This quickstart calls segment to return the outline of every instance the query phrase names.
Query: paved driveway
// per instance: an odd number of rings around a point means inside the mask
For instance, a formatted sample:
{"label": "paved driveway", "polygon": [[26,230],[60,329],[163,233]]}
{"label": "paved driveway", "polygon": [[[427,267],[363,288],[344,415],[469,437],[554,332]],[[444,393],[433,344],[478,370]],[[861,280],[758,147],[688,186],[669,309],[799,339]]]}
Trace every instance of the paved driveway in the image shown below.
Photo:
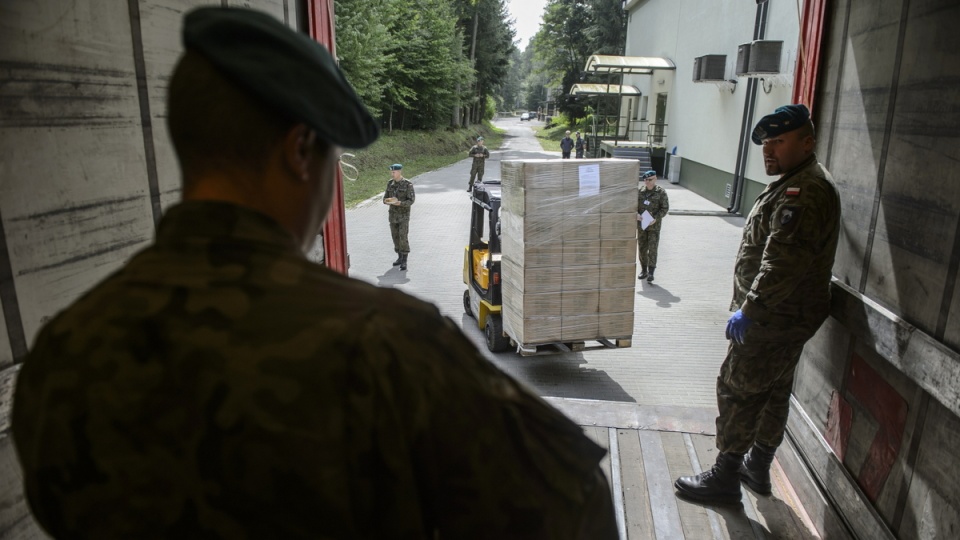
{"label": "paved driveway", "polygon": [[[681,187],[662,180],[658,183],[669,191],[672,213],[664,220],[656,283],[637,282],[634,345],[630,348],[522,358],[514,353],[491,354],[486,350],[481,329],[462,310],[462,256],[469,229],[469,199],[464,187],[469,176],[470,161],[466,159],[453,165],[412,178],[418,195],[411,216],[409,271],[401,272],[390,264],[395,258],[387,224],[387,210],[377,197],[347,211],[348,245],[352,276],[385,287],[395,287],[438,305],[442,312],[452,318],[494,363],[544,396],[630,402],[646,406],[668,406],[700,409],[691,413],[715,414],[715,379],[726,349],[724,330],[732,288],[732,268],[744,219],[725,215],[723,209]],[[543,152],[528,123],[511,119],[496,122],[508,133],[501,148],[492,150],[486,169],[488,178],[499,178],[501,159],[559,158],[559,152]]]}

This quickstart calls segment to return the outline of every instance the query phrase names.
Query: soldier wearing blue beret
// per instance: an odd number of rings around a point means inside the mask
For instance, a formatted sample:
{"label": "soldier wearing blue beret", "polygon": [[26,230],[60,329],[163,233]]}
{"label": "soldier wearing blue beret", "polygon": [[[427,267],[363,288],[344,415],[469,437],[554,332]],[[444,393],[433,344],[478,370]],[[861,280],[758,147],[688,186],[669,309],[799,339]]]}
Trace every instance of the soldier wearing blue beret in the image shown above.
{"label": "soldier wearing blue beret", "polygon": [[190,538],[511,538],[617,538],[610,491],[599,465],[604,453],[577,425],[490,364],[454,324],[431,305],[395,290],[374,287],[310,262],[303,253],[312,245],[332,204],[340,147],[363,147],[375,141],[380,130],[325,48],[270,16],[246,9],[206,7],[189,12],[184,18],[184,52],[169,83],[167,123],[182,173],[183,201],[166,210],[154,242],[43,327],[20,371],[13,408],[12,429],[32,513],[51,537],[105,539]]}
{"label": "soldier wearing blue beret", "polygon": [[815,131],[806,105],[786,105],[761,118],[752,132],[752,142],[762,146],[765,172],[777,178],[761,193],[747,219],[735,266],[734,293],[730,309],[735,311],[725,327],[730,344],[717,381],[718,410],[716,443],[720,452],[713,468],[701,474],[679,478],[674,485],[680,495],[707,502],[739,502],[741,498],[740,480],[761,495],[771,494],[770,468],[776,450],[783,440],[794,373],[804,346],[829,315],[831,273],[839,236],[840,210],[839,195],[829,172],[818,162],[815,153]]}

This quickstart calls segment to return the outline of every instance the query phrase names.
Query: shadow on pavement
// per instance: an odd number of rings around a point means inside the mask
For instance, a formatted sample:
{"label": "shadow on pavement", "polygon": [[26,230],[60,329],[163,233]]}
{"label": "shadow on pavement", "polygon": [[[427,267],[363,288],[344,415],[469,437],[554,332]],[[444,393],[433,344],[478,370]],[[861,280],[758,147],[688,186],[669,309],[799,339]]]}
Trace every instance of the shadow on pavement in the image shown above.
{"label": "shadow on pavement", "polygon": [[665,288],[655,283],[647,283],[645,280],[638,283],[637,295],[656,301],[658,307],[669,308],[673,305],[680,302],[681,298],[673,294]]}
{"label": "shadow on pavement", "polygon": [[393,286],[405,284],[409,282],[406,271],[400,271],[398,267],[390,267],[384,274],[377,276],[377,285],[381,287],[392,288]]}

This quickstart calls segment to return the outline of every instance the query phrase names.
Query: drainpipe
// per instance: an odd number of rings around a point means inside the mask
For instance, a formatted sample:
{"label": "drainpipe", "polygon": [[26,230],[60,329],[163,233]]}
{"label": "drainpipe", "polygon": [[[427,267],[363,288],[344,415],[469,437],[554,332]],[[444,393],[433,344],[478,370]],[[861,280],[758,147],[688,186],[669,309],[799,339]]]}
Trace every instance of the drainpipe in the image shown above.
{"label": "drainpipe", "polygon": [[[747,87],[737,157],[734,174],[734,181],[728,212],[736,214],[740,213],[741,203],[745,181],[745,172],[749,148],[752,143],[750,136],[754,122],[754,115],[757,95],[758,83],[757,78],[749,78]],[[768,12],[766,0],[758,3],[757,7],[753,40],[764,39]]]}

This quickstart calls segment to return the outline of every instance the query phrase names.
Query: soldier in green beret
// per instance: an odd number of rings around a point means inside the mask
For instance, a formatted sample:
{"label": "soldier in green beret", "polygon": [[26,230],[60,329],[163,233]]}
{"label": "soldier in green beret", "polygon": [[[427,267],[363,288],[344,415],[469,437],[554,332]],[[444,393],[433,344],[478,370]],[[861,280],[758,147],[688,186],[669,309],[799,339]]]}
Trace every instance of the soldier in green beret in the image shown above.
{"label": "soldier in green beret", "polygon": [[397,163],[390,166],[391,178],[388,182],[384,192],[383,203],[390,206],[388,216],[392,239],[398,258],[393,262],[393,266],[399,266],[401,271],[407,270],[408,255],[410,250],[408,236],[410,213],[410,208],[415,201],[415,190],[413,184],[402,175],[402,164]]}
{"label": "soldier in green beret", "polygon": [[777,448],[783,442],[795,369],[805,345],[829,315],[831,274],[839,236],[840,200],[831,175],[816,159],[814,128],[805,105],[787,105],[760,119],[752,134],[753,143],[762,145],[766,174],[778,177],[761,193],[747,219],[735,266],[734,293],[731,310],[736,310],[727,323],[726,336],[731,341],[717,380],[718,409],[716,445],[720,451],[715,466],[701,474],[679,478],[674,484],[680,495],[707,502],[739,502],[741,498],[740,480],[759,494],[771,494],[770,468]]}
{"label": "soldier in green beret", "polygon": [[19,374],[12,414],[12,430],[32,513],[51,537],[84,539],[223,538],[238,539],[479,538],[612,539],[617,537],[609,487],[598,464],[605,453],[574,423],[492,365],[438,308],[397,291],[375,287],[310,262],[305,256],[332,205],[340,147],[363,148],[378,138],[378,127],[323,46],[265,14],[238,8],[202,7],[185,15],[183,53],[168,84],[168,128],[182,172],[183,201],[167,210],[150,245],[41,328]]}

